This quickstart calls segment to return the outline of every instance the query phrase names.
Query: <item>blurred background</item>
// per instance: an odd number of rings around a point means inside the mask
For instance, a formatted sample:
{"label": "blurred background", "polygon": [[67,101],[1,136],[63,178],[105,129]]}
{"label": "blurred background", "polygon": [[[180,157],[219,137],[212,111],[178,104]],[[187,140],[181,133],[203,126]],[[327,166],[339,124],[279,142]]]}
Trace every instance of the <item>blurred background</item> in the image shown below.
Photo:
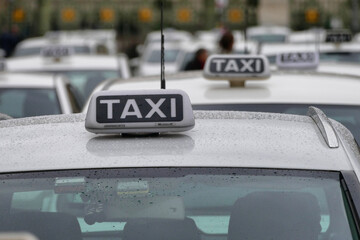
{"label": "blurred background", "polygon": [[[88,29],[110,29],[116,31],[117,51],[126,53],[129,58],[136,57],[138,53],[135,48],[139,43],[143,43],[147,33],[160,29],[160,0],[35,0],[0,0],[0,47],[6,51],[6,56],[10,56],[15,45],[20,41],[27,38],[41,36],[50,31]],[[164,0],[164,27],[183,30],[193,33],[200,30],[208,30],[225,27],[232,30],[243,30],[247,27],[258,25],[277,25],[289,27],[294,31],[298,31],[315,27],[327,29],[334,28],[348,28],[355,34],[359,29],[359,0],[238,0]]]}

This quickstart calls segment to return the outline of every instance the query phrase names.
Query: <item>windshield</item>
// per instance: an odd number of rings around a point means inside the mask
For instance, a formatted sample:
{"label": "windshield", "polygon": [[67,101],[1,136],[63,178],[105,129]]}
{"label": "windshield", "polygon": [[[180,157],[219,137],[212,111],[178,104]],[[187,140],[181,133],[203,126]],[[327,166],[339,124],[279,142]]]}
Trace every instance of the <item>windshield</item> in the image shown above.
{"label": "windshield", "polygon": [[55,89],[50,89],[10,88],[0,88],[0,112],[8,115],[14,118],[28,117],[32,116],[45,115],[60,114],[61,112],[59,102],[56,94]]}
{"label": "windshield", "polygon": [[[58,73],[64,75],[69,79],[70,83],[75,89],[80,98],[83,104],[88,99],[95,87],[105,80],[113,78],[120,78],[120,72],[111,70],[85,70],[81,71],[81,70],[74,71],[56,71],[50,73]],[[84,106],[79,106],[82,107]]]}
{"label": "windshield", "polygon": [[249,37],[249,39],[257,42],[264,43],[272,43],[285,42],[286,38],[286,35],[278,34],[267,34],[265,35],[254,35]]}
{"label": "windshield", "polygon": [[212,104],[204,105],[198,104],[193,106],[193,110],[204,110],[239,111],[262,112],[281,113],[301,115],[307,115],[308,107],[313,106],[320,108],[328,117],[338,121],[350,130],[354,136],[357,142],[360,143],[360,105],[355,105],[351,106],[347,105],[330,105],[308,104]]}
{"label": "windshield", "polygon": [[[21,47],[16,49],[15,50],[13,56],[16,57],[23,57],[27,56],[40,55],[41,53],[42,47],[37,47],[27,48]],[[90,54],[90,48],[86,46],[66,46],[73,49],[75,54]]]}
{"label": "windshield", "polygon": [[[180,51],[178,50],[165,50],[164,59],[165,63],[172,63],[176,62],[177,58],[178,55]],[[153,63],[160,63],[161,57],[161,51],[159,50],[153,50],[150,54],[146,61],[146,62]]]}
{"label": "windshield", "polygon": [[353,239],[350,226],[354,224],[339,179],[341,174],[334,172],[289,171],[271,170],[204,168],[200,169],[184,168],[158,168],[154,169],[112,169],[33,173],[2,175],[0,200],[1,217],[9,220],[0,226],[2,231],[11,230],[26,230],[53,240],[54,235],[61,234],[62,239],[76,239],[82,236],[104,239],[114,235],[122,239],[141,239],[145,236],[149,239],[190,239],[194,240],[207,239],[333,239],[329,236],[341,236],[341,239]]}
{"label": "windshield", "polygon": [[355,52],[325,52],[320,54],[320,60],[326,62],[342,62],[359,63],[360,61],[360,52],[359,52],[353,51]]}

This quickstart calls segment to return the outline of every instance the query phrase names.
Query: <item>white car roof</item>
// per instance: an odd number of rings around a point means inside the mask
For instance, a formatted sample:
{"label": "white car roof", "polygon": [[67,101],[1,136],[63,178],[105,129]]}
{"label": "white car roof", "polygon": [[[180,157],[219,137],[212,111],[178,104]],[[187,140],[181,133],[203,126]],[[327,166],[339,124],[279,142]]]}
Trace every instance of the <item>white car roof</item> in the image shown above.
{"label": "white car roof", "polygon": [[288,35],[291,31],[288,27],[278,26],[255,26],[253,27],[249,27],[247,30],[247,36],[259,35],[268,34],[281,34]]}
{"label": "white car roof", "polygon": [[38,171],[45,170],[129,167],[247,167],[256,168],[306,169],[329,170],[353,170],[358,171],[359,152],[350,132],[339,123],[332,121],[339,144],[339,148],[329,148],[319,129],[313,120],[307,116],[237,112],[195,112],[196,123],[194,129],[187,132],[175,134],[167,134],[156,137],[145,138],[95,135],[86,131],[84,125],[84,115],[74,115],[50,116],[0,121],[0,135],[7,138],[0,138],[0,151],[2,158],[8,161],[0,161],[0,172]]}
{"label": "white car roof", "polygon": [[47,37],[37,37],[35,38],[29,38],[24,40],[18,44],[17,48],[22,48],[43,47],[50,46],[54,45],[59,44],[67,46],[82,46],[86,45],[95,44],[95,42],[90,39],[70,38],[63,39],[63,38],[52,39]]}
{"label": "white car roof", "polygon": [[322,42],[325,40],[326,32],[324,29],[309,29],[311,30],[299,31],[290,33],[290,34],[288,37],[288,42],[295,43],[314,43],[319,41]]}
{"label": "white car roof", "polygon": [[[189,32],[171,29],[165,29],[163,32],[165,40],[165,42],[169,42],[176,41],[174,42],[188,41],[192,39],[192,35]],[[148,33],[146,38],[145,43],[147,44],[161,40],[161,32],[159,31],[155,31]]]}
{"label": "white car roof", "polygon": [[69,70],[67,71],[76,70],[112,70],[117,71],[119,68],[119,64],[116,57],[112,56],[86,56],[72,55],[74,56],[64,57],[59,61],[55,61],[51,58],[45,58],[41,56],[31,56],[25,57],[11,58],[7,59],[6,64],[8,71],[36,71]]}
{"label": "white car roof", "polygon": [[266,55],[274,55],[280,53],[293,52],[293,51],[297,52],[316,51],[318,48],[320,52],[339,52],[343,51],[358,52],[360,51],[360,43],[352,42],[347,43],[336,44],[330,43],[318,43],[320,44],[314,43],[281,43],[283,44],[273,43],[263,44],[261,48],[260,53]]}
{"label": "white car roof", "polygon": [[55,88],[55,83],[54,76],[49,74],[29,74],[15,73],[1,72],[0,75],[0,88]]}
{"label": "white car roof", "polygon": [[[244,88],[240,87],[230,88],[229,82],[225,80],[210,80],[204,79],[201,72],[187,72],[171,75],[166,75],[167,80],[166,85],[168,89],[181,89],[188,93],[193,104],[218,104],[241,103],[270,103],[309,104],[360,105],[360,81],[359,74],[355,75],[344,75],[335,73],[335,67],[330,73],[326,73],[326,68],[321,71],[321,66],[317,72],[295,71],[273,72],[269,80],[247,81]],[[154,77],[128,79],[128,81],[115,81],[107,82],[98,86],[94,91],[107,90],[146,89],[154,89],[158,88],[160,81],[159,75]],[[340,64],[337,68],[341,68]]]}

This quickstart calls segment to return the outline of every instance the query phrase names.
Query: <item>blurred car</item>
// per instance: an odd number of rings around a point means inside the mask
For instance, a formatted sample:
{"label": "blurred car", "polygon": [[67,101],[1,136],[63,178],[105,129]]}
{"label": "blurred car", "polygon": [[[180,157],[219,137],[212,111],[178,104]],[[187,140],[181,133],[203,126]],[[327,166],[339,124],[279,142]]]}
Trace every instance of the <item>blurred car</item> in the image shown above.
{"label": "blurred car", "polygon": [[60,38],[57,35],[53,36],[48,35],[47,37],[43,37],[29,38],[24,40],[17,45],[12,56],[14,58],[20,57],[35,56],[41,56],[41,52],[43,48],[52,46],[56,45],[60,45],[68,47],[73,49],[74,54],[87,55],[95,55],[97,52],[96,45],[97,47],[96,41],[89,39],[67,38],[66,39]]}
{"label": "blurred car", "polygon": [[95,42],[95,50],[94,52],[98,55],[116,55],[117,53],[116,33],[115,30],[105,29],[98,29],[94,30],[90,29],[83,30],[79,30],[57,31],[50,31],[45,34],[46,37],[51,38],[59,38],[65,41],[76,39],[86,41],[90,40]]}
{"label": "blurred car", "polygon": [[[359,150],[350,132],[338,122],[329,119],[318,109],[310,107],[308,116],[238,112],[219,112],[195,111],[194,116],[184,93],[172,90],[141,90],[128,92],[102,92],[95,96],[86,117],[82,115],[52,116],[19,120],[5,120],[0,122],[0,135],[7,138],[0,138],[1,157],[8,161],[0,161],[1,196],[2,218],[6,220],[0,226],[0,231],[29,232],[40,238],[45,235],[48,239],[112,238],[120,235],[124,240],[139,239],[142,235],[149,239],[198,240],[205,238],[233,239],[294,239],[326,239],[330,236],[342,239],[356,239],[357,233],[356,224],[360,207],[359,162]],[[192,129],[182,133],[183,121],[191,120]],[[182,113],[182,121],[168,121],[170,116],[178,117]],[[151,115],[148,119],[136,117],[146,112]],[[164,112],[169,113],[163,121],[160,115]],[[148,135],[140,134],[147,125]],[[126,105],[137,106],[132,111]],[[92,134],[95,125],[98,135]],[[136,104],[143,101],[149,104]]]}
{"label": "blurred car", "polygon": [[271,63],[275,63],[275,59],[277,54],[281,53],[292,52],[298,52],[319,51],[320,61],[325,62],[337,62],[356,63],[360,63],[360,43],[355,42],[341,43],[322,43],[291,43],[273,44],[275,43],[267,44],[263,44],[260,50],[260,53],[266,55],[269,59]]}
{"label": "blurred car", "polygon": [[125,55],[113,56],[100,56],[72,55],[58,57],[38,56],[33,56],[8,59],[6,63],[8,71],[12,72],[35,73],[46,73],[61,74],[67,77],[71,85],[75,88],[78,93],[82,103],[86,101],[93,90],[98,84],[107,79],[112,78],[117,78],[119,77],[124,79],[129,78],[130,74],[127,57]]}
{"label": "blurred car", "polygon": [[[161,46],[160,42],[155,42],[157,43],[152,43],[147,46],[142,56],[139,60],[138,65],[137,75],[141,76],[160,75],[161,55]],[[164,51],[165,51],[164,55],[165,71],[167,73],[174,73],[180,70],[180,63],[182,52],[181,48],[180,43],[175,43],[167,42],[164,46]]]}
{"label": "blurred car", "polygon": [[[238,82],[233,81],[223,72],[216,75],[215,79],[211,80],[206,79],[201,71],[187,72],[170,75],[166,74],[167,83],[167,87],[171,89],[182,89],[188,93],[192,102],[194,109],[199,110],[219,110],[269,112],[295,114],[305,114],[309,106],[316,106],[322,109],[328,116],[339,121],[352,131],[356,139],[360,142],[360,94],[359,96],[360,87],[359,74],[346,74],[336,73],[333,64],[320,63],[318,70],[314,69],[284,70],[272,69],[271,74],[269,70],[263,69],[269,72],[268,79],[262,80],[257,79],[263,75],[254,73],[248,76],[242,77],[239,71],[236,77],[244,79]],[[143,78],[135,78],[124,81],[120,80],[116,81],[112,80],[99,85],[94,91],[140,89],[157,88],[155,82],[159,81],[159,76]],[[253,55],[242,55],[240,59],[245,58]],[[221,56],[218,61],[225,61]],[[338,63],[337,69],[342,69]],[[235,55],[227,55],[228,58]],[[86,106],[83,111],[87,110]]]}
{"label": "blurred car", "polygon": [[28,74],[10,73],[0,72],[0,113],[6,114],[14,118],[18,118],[44,115],[63,114],[67,114],[79,112],[81,107],[78,101],[79,100],[76,92],[66,79],[59,76],[48,75],[44,74]]}
{"label": "blurred car", "polygon": [[290,33],[291,31],[290,29],[286,27],[276,26],[253,26],[255,27],[251,27],[247,28],[246,33],[247,39],[253,41],[257,42],[261,44],[266,43],[283,43],[287,41]]}

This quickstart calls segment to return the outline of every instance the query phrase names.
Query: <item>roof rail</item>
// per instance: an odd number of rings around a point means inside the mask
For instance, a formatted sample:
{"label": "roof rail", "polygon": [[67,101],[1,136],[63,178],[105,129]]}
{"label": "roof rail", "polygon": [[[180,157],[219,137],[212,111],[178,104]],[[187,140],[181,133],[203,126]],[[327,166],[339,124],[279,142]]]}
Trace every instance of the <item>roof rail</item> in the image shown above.
{"label": "roof rail", "polygon": [[314,121],[320,131],[326,142],[330,149],[331,148],[338,148],[339,146],[337,135],[330,121],[323,111],[315,107],[311,106],[308,108],[308,112],[307,115],[311,117]]}

